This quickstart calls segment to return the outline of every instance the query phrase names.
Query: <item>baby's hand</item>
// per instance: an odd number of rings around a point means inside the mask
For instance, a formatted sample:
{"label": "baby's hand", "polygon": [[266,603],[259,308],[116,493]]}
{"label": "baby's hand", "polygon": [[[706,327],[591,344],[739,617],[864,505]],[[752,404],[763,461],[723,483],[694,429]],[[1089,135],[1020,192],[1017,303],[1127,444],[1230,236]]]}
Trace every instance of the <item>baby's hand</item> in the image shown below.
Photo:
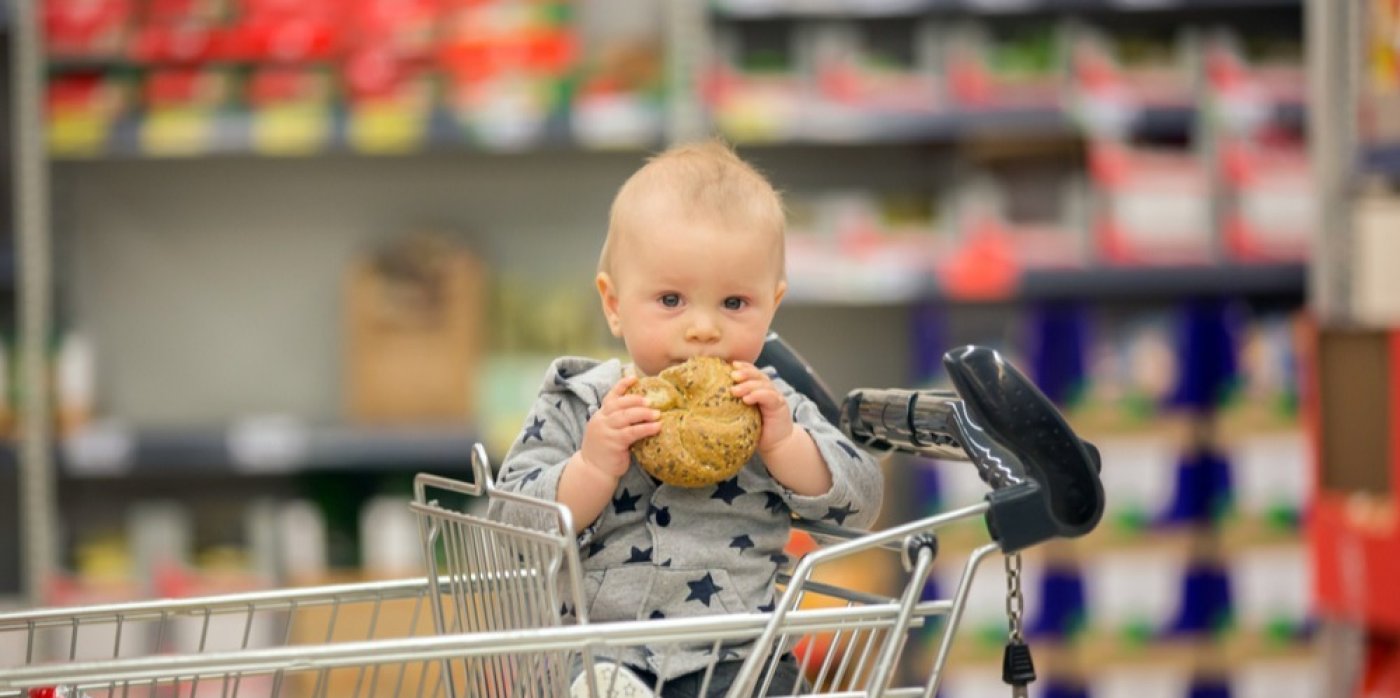
{"label": "baby's hand", "polygon": [[604,397],[600,408],[588,421],[579,454],[586,463],[616,478],[620,478],[630,465],[630,446],[636,441],[659,432],[662,424],[658,421],[660,412],[647,406],[644,395],[625,395],[626,391],[638,380],[635,376],[627,376],[618,382]]}
{"label": "baby's hand", "polygon": [[735,361],[736,370],[731,373],[737,384],[732,388],[733,394],[749,405],[755,405],[759,408],[763,425],[758,447],[760,455],[765,455],[793,434],[794,428],[790,408],[786,400],[777,390],[768,376],[752,364]]}

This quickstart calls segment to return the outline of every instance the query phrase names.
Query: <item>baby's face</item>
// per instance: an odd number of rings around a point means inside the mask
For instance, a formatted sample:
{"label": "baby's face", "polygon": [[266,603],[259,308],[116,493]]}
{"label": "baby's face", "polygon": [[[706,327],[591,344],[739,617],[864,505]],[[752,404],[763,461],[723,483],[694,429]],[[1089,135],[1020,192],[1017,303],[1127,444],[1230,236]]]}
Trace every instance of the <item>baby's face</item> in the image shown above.
{"label": "baby's face", "polygon": [[758,355],[786,286],[781,277],[779,250],[781,240],[760,232],[723,230],[711,224],[683,222],[673,218],[654,229],[628,232],[614,250],[612,273],[599,275],[599,288],[612,332],[623,339],[632,360],[644,375],[655,375],[663,369],[697,355],[717,356],[729,360],[754,361]]}

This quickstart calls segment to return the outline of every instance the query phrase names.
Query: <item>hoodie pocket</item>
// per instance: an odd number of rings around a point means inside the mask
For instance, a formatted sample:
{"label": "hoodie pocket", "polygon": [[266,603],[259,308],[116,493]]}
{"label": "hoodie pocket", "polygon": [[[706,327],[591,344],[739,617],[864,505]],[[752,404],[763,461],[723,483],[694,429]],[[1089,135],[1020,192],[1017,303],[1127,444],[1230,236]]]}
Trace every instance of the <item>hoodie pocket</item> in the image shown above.
{"label": "hoodie pocket", "polygon": [[660,611],[667,616],[699,616],[750,612],[743,602],[738,589],[727,570],[719,568],[675,569],[660,568],[655,571],[656,578],[645,604],[648,613]]}
{"label": "hoodie pocket", "polygon": [[590,622],[602,622],[637,619],[655,572],[650,565],[629,565],[588,572],[585,577],[585,590],[590,593],[588,604],[588,617]]}

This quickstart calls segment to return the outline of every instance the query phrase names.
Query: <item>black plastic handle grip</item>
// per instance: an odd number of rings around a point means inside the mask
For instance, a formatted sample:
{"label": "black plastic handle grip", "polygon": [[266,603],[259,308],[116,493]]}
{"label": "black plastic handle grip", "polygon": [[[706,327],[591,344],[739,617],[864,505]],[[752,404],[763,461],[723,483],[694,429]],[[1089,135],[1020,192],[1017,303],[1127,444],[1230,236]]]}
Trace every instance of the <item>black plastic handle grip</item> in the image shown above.
{"label": "black plastic handle grip", "polygon": [[985,438],[988,447],[1006,456],[998,461],[1001,473],[984,472],[984,477],[1002,478],[1003,482],[994,483],[993,504],[999,495],[1028,479],[1027,486],[1037,486],[1046,511],[1059,536],[1074,537],[1091,531],[1101,518],[1105,504],[1097,449],[1078,438],[1049,399],[996,351],[985,347],[968,346],[946,352],[943,362],[960,399],[960,407],[964,412],[966,447],[970,449]]}
{"label": "black plastic handle grip", "polygon": [[832,424],[838,424],[840,420],[840,408],[833,394],[804,359],[775,332],[769,332],[760,354],[755,363],[758,367],[769,366],[776,370],[779,376],[798,392],[812,400],[825,418]]}

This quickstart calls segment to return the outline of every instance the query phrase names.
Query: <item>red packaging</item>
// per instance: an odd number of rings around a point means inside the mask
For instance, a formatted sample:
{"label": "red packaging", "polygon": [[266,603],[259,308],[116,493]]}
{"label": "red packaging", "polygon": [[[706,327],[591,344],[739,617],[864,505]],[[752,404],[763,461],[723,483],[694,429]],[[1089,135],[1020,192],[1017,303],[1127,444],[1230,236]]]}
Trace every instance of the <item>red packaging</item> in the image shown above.
{"label": "red packaging", "polygon": [[154,63],[167,63],[171,62],[188,63],[206,62],[218,58],[219,39],[216,29],[211,25],[195,23],[159,24],[143,26],[138,32],[131,46],[131,56],[139,61]]}
{"label": "red packaging", "polygon": [[225,71],[196,68],[179,67],[154,70],[147,77],[142,96],[145,106],[150,109],[157,109],[180,107],[193,107],[216,108],[227,103],[231,95],[230,79]]}
{"label": "red packaging", "polygon": [[142,13],[142,21],[146,24],[164,24],[197,23],[212,25],[225,19],[229,10],[229,0],[144,0],[144,7]]}
{"label": "red packaging", "polygon": [[134,21],[134,9],[131,0],[49,0],[43,3],[42,21],[49,53],[56,56],[117,56],[125,53]]}
{"label": "red packaging", "polygon": [[412,56],[427,55],[436,43],[437,25],[440,15],[440,3],[436,0],[357,0],[352,7],[353,38],[357,46],[384,46],[402,55]]}
{"label": "red packaging", "polygon": [[270,66],[257,69],[249,78],[246,94],[249,106],[255,109],[290,103],[316,103],[329,101],[331,94],[329,76],[324,70],[279,66]]}
{"label": "red packaging", "polygon": [[1299,262],[1307,259],[1318,218],[1317,198],[1306,148],[1300,143],[1275,143],[1236,141],[1222,149],[1223,170],[1227,186],[1224,225],[1225,238],[1229,252],[1235,257],[1247,261]]}

